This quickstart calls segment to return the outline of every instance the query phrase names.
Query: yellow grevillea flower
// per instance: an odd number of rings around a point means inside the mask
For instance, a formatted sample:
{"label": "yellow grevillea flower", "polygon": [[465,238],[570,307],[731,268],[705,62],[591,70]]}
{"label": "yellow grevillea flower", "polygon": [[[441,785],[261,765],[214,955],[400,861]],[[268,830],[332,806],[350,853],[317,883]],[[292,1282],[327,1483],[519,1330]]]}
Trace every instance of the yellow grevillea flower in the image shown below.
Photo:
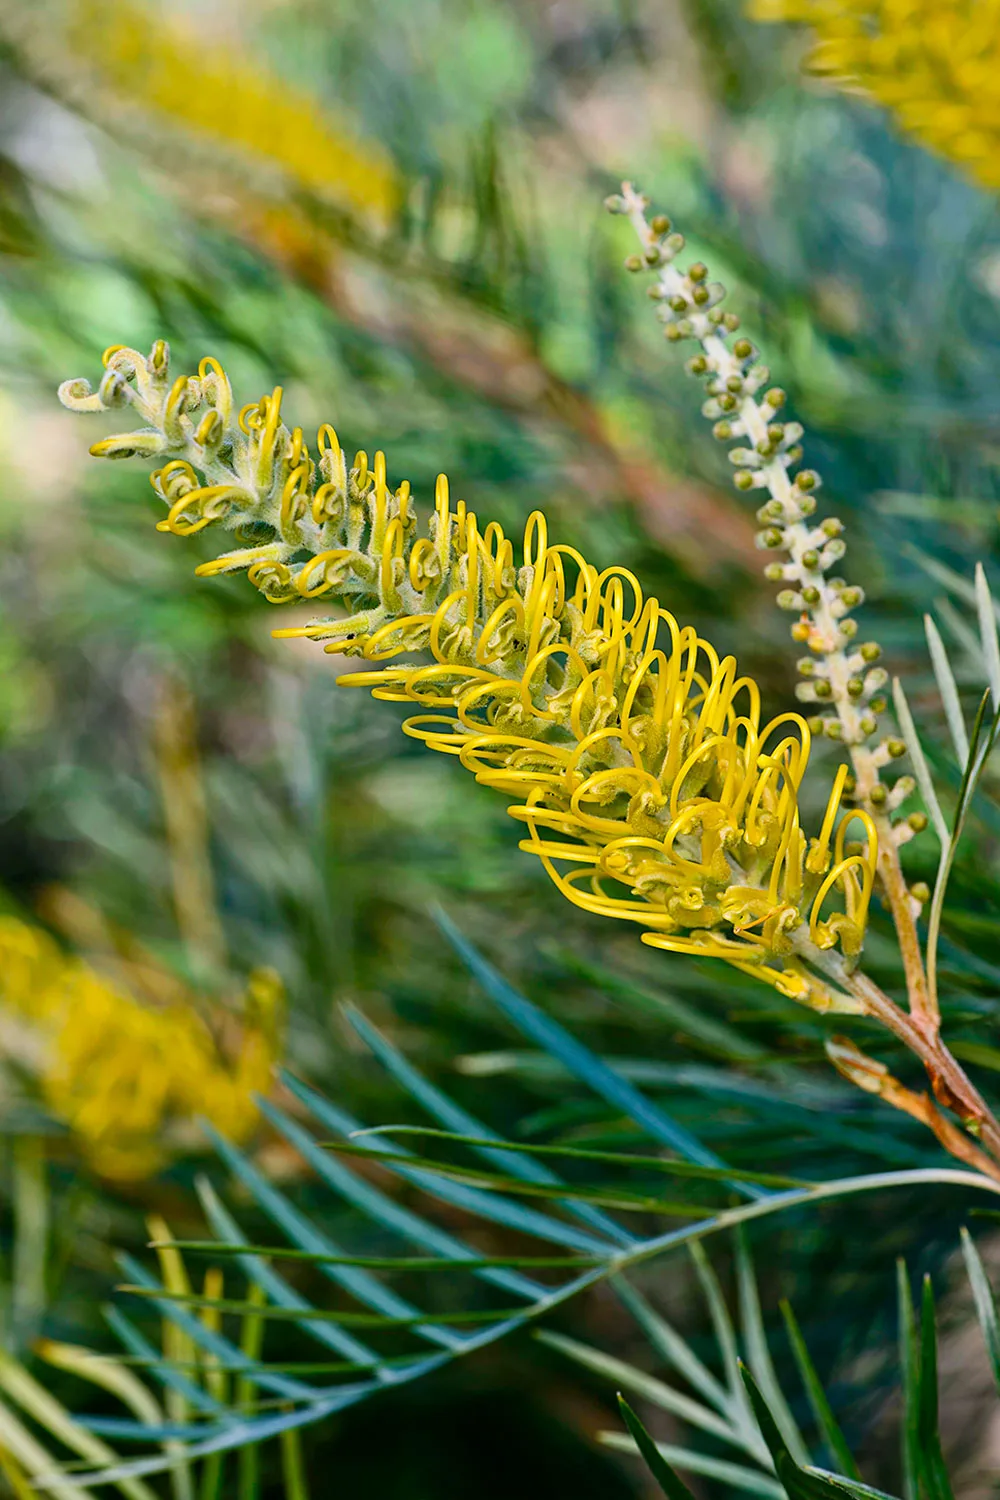
{"label": "yellow grevillea flower", "polygon": [[[810,728],[797,713],[761,725],[758,687],[689,626],[682,626],[621,567],[598,570],[571,546],[550,543],[544,516],[536,511],[526,522],[521,560],[496,522],[482,527],[463,501],[453,506],[442,475],[427,533],[421,536],[408,485],[389,488],[383,454],[358,453],[349,468],[332,427],[321,428],[314,459],[299,430],[281,422],[281,388],[236,411],[228,379],[215,359],[203,359],[196,376],[170,377],[167,347],[161,340],[147,357],[119,345],[107,351],[101,387],[70,380],[59,391],[65,405],[80,412],[131,406],[147,426],[94,444],[94,456],[156,458],[153,487],[168,507],[159,529],[187,537],[214,525],[235,530],[243,544],[200,566],[203,577],[239,570],[274,604],[326,598],[349,613],[276,633],[326,639],[327,649],[365,657],[379,667],[339,680],[421,709],[404,724],[405,732],[456,758],[481,781],[516,799],[509,812],[528,829],[524,842],[569,901],[589,911],[638,923],[652,946],[720,958],[770,980],[784,993],[823,1007],[856,1007],[805,972],[801,960],[835,947],[852,957],[861,946],[878,844],[871,820],[861,812],[837,820],[846,767],[837,775],[818,837],[808,839],[799,823],[798,791],[809,758]],[[867,841],[863,854],[844,845],[851,818],[860,819]]]}
{"label": "yellow grevillea flower", "polygon": [[6,1053],[40,1078],[42,1096],[49,1110],[74,1133],[95,1170],[108,1177],[132,1179],[147,1175],[164,1162],[198,1117],[208,1118],[224,1134],[237,1142],[248,1138],[258,1119],[254,1096],[268,1091],[278,1048],[277,1021],[280,993],[272,977],[261,973],[250,982],[239,1054],[231,1064],[223,1058],[208,1028],[190,1003],[174,1003],[154,1010],[121,991],[79,959],[66,957],[47,934],[12,917],[0,917],[0,1031]]}
{"label": "yellow grevillea flower", "polygon": [[806,22],[818,38],[807,63],[810,71],[830,78],[843,86],[869,94],[892,111],[903,128],[946,157],[960,164],[986,186],[1000,187],[1000,3],[996,0],[752,0],[750,12],[757,20]]}

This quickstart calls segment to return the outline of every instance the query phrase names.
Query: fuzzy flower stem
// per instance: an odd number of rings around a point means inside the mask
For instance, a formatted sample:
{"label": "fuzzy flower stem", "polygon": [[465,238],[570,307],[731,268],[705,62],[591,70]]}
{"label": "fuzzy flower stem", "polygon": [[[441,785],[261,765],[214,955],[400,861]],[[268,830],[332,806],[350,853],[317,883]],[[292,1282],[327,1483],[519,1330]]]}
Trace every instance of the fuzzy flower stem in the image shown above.
{"label": "fuzzy flower stem", "polygon": [[[916,922],[919,904],[909,892],[898,851],[926,820],[919,814],[894,822],[891,816],[913,788],[912,778],[901,778],[891,790],[882,781],[880,771],[906,751],[903,741],[886,737],[873,744],[887,673],[872,665],[881,653],[875,642],[853,647],[856,626],[847,613],[863,600],[862,590],[826,576],[830,566],[845,553],[839,520],[813,521],[820,478],[812,469],[790,474],[802,457],[800,424],[774,421],[785,394],[771,389],[758,401],[756,393],[770,378],[746,337],[730,342],[740,320],[721,309],[725,288],[708,281],[707,267],[696,263],[683,272],[674,262],[685,244],[664,215],[648,218],[649,201],[626,181],[606,206],[629,219],[642,252],[625,260],[628,269],[652,275],[650,291],[670,342],[693,340],[700,351],[688,362],[688,372],[707,381],[709,399],[703,408],[719,441],[743,440],[747,445],[731,451],[737,490],[763,490],[767,498],[758,511],[760,547],[789,559],[766,567],[767,578],[787,585],[778,596],[779,606],[797,613],[791,636],[809,647],[812,656],[799,663],[799,699],[828,706],[832,713],[810,720],[810,728],[846,745],[852,761],[854,798],[869,812],[876,835],[878,880],[895,925],[905,976],[909,1014],[861,972],[834,953],[817,952],[801,930],[794,935],[795,950],[812,966],[823,971],[922,1060],[937,1101],[957,1113],[965,1128],[996,1157],[1000,1157],[1000,1125],[941,1039],[937,997],[924,966]],[[952,1153],[997,1177],[1000,1169],[943,1114],[930,1096],[913,1094],[848,1043],[834,1046],[830,1057],[845,1076],[926,1124]]]}

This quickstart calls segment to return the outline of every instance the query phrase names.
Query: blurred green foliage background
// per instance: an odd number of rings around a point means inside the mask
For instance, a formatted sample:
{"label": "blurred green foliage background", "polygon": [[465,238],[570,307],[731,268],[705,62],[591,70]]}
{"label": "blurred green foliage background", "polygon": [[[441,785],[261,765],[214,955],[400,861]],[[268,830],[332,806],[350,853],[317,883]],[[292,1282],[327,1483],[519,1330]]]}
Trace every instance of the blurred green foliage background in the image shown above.
{"label": "blurred green foliage background", "polygon": [[[671,1113],[734,1163],[815,1176],[939,1160],[933,1143],[836,1079],[822,1057],[823,1021],[736,975],[643,949],[633,935],[563,908],[494,796],[399,734],[395,708],[334,687],[337,666],[313,646],[270,640],[277,619],[240,580],[196,581],[197,546],[156,537],[154,501],[133,469],[91,464],[84,431],[54,400],[58,380],[94,371],[105,345],[166,337],[184,369],[209,352],[224,362],[243,401],[280,382],[297,423],[334,422],[346,450],[380,448],[425,504],[441,469],[480,515],[512,528],[543,505],[552,531],[602,564],[619,563],[762,681],[770,713],[790,700],[794,649],[759,575],[750,517],[698,413],[698,398],[620,262],[630,247],[600,202],[623,174],[640,183],[721,279],[807,428],[807,459],[823,471],[869,599],[867,628],[916,690],[930,686],[918,616],[949,580],[929,577],[918,552],[967,578],[976,557],[997,577],[1000,335],[1000,226],[995,199],[907,141],[873,107],[802,82],[796,31],[754,26],[731,0],[234,0],[188,6],[3,0],[0,6],[0,874],[3,905],[132,988],[166,974],[224,1013],[259,966],[276,970],[287,992],[287,1063],[354,1108],[392,1110],[337,1011],[352,999],[432,1074],[497,1125],[600,1143],[626,1133],[504,1032],[427,915],[440,903],[510,979],[663,1099]],[[592,1434],[616,1423],[609,1392],[525,1339],[306,1436],[316,1492],[395,1500],[652,1494],[633,1460],[602,1454]],[[787,1293],[877,1482],[894,1483],[892,1257],[947,1276],[964,1203],[943,1189],[912,1202],[898,1196],[844,1205],[770,1225],[756,1240],[768,1322]],[[163,1212],[176,1232],[198,1224],[189,1184],[203,1153],[190,1143],[160,1175],[126,1183],[105,1180],[43,1113],[23,1065],[5,1083],[5,1234],[12,1239],[18,1141],[47,1131],[45,1280],[29,1320],[6,1325],[26,1358],[35,1333],[99,1341],[96,1305],[116,1280],[109,1247],[144,1243],[143,1212]],[[989,1084],[999,1066],[997,813],[988,806],[958,869],[945,939],[952,1031]],[[946,1396],[946,1429],[972,1477],[988,1464],[970,1353]],[[628,1357],[650,1359],[611,1293],[574,1306],[566,1326]],[[687,1269],[666,1261],[643,1284],[697,1341]],[[260,1139],[260,1157],[310,1201],[310,1181]],[[893,949],[876,921],[872,965],[893,983]],[[913,878],[931,871],[933,850],[908,850]]]}

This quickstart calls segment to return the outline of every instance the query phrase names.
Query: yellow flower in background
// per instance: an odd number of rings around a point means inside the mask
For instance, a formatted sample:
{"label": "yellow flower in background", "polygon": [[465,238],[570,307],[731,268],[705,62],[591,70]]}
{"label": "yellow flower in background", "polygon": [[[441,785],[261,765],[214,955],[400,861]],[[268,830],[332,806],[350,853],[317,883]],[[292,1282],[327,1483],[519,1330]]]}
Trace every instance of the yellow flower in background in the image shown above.
{"label": "yellow flower in background", "polygon": [[196,151],[200,142],[236,152],[246,166],[274,179],[269,186],[307,194],[384,222],[390,219],[399,197],[399,185],[393,165],[377,142],[361,140],[318,101],[287,78],[268,71],[245,50],[207,35],[204,26],[166,18],[153,7],[122,0],[110,6],[87,0],[39,0],[27,7],[0,0],[0,30],[27,56],[42,77],[124,137],[148,133],[148,121],[157,117],[182,133]]}
{"label": "yellow flower in background", "polygon": [[817,38],[807,64],[809,70],[848,88],[864,92],[888,108],[903,127],[929,147],[966,168],[983,186],[1000,187],[1000,0],[849,0],[751,0],[750,13],[757,20],[807,23]]}
{"label": "yellow flower in background", "polygon": [[194,1121],[203,1116],[234,1142],[247,1139],[259,1118],[254,1096],[268,1092],[279,1049],[280,985],[265,971],[251,978],[245,1005],[241,1041],[234,1061],[226,1060],[206,1024],[190,1002],[175,1002],[153,1009],[120,990],[81,960],[64,955],[48,934],[13,917],[0,917],[0,1031],[4,1051],[38,1075],[46,1108],[75,1135],[93,1168],[102,1175],[126,1180],[145,1176],[156,1170],[184,1140],[194,1140]]}
{"label": "yellow flower in background", "polygon": [[[517,799],[509,812],[529,830],[521,847],[536,855],[565,897],[589,911],[638,923],[652,946],[724,959],[821,1008],[858,1008],[804,971],[801,959],[838,946],[851,959],[860,950],[874,876],[878,837],[867,813],[837,818],[847,767],[835,779],[819,835],[809,840],[799,822],[798,791],[809,757],[810,727],[794,712],[761,725],[758,687],[689,626],[682,627],[624,568],[597,569],[570,546],[550,543],[544,516],[536,511],[526,522],[521,560],[496,522],[482,528],[463,501],[453,507],[442,475],[427,534],[421,535],[407,482],[390,489],[383,454],[358,453],[349,467],[331,426],[321,428],[314,459],[300,430],[281,421],[281,388],[237,410],[226,374],[208,357],[194,376],[170,376],[168,347],[160,340],[148,356],[118,345],[105,353],[106,372],[96,393],[86,381],[68,381],[59,392],[65,405],[80,412],[130,406],[146,426],[96,443],[90,452],[109,459],[143,455],[159,462],[151,483],[168,508],[159,528],[186,537],[218,524],[249,542],[200,566],[203,577],[241,569],[272,603],[327,599],[342,615],[276,633],[328,640],[327,649],[365,657],[379,666],[340,681],[421,708],[403,727],[432,748],[455,756],[481,782]],[[862,851],[847,848],[844,835],[855,818],[868,840]],[[420,664],[394,661],[416,653]]]}

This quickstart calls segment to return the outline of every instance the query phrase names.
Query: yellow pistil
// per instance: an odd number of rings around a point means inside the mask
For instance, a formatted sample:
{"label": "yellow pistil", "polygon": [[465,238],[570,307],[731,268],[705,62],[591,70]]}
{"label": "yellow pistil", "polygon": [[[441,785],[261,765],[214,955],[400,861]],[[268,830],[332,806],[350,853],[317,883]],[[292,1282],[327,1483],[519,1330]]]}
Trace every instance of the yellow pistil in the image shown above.
{"label": "yellow pistil", "polygon": [[[824,1008],[858,1008],[802,969],[801,959],[837,945],[850,960],[861,948],[877,853],[875,829],[865,815],[852,814],[834,831],[844,776],[834,786],[820,838],[811,848],[800,826],[798,793],[809,758],[810,730],[798,713],[761,725],[759,688],[689,626],[683,626],[623,568],[597,569],[570,546],[551,543],[540,511],[526,521],[521,562],[496,522],[483,528],[463,501],[452,505],[447,480],[440,476],[427,535],[420,537],[407,483],[390,489],[383,454],[358,453],[349,469],[332,427],[322,428],[314,461],[298,428],[291,432],[280,419],[280,387],[236,416],[228,381],[215,360],[203,360],[197,375],[170,381],[162,343],[148,357],[120,346],[109,351],[99,392],[78,380],[61,387],[61,400],[75,411],[131,405],[147,427],[94,445],[97,457],[149,454],[164,461],[150,478],[168,511],[159,528],[186,536],[214,525],[253,530],[254,543],[223,553],[197,570],[204,576],[243,569],[268,600],[280,604],[326,596],[349,613],[274,633],[327,640],[327,649],[365,657],[379,667],[339,679],[385,699],[419,706],[403,730],[432,748],[453,755],[482,782],[514,799],[509,813],[528,828],[521,847],[535,854],[566,899],[590,912],[638,923],[653,946],[714,957],[751,969],[786,993]],[[860,815],[867,841],[863,855],[845,853],[843,830]]]}

